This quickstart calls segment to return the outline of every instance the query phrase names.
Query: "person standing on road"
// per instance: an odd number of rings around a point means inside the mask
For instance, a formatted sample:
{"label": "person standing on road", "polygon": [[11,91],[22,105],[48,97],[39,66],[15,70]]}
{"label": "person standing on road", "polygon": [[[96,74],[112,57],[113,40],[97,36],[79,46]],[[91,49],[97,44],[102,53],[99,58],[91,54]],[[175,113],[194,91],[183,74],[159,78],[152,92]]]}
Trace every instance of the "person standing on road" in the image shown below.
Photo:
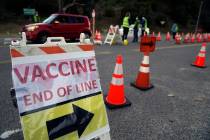
{"label": "person standing on road", "polygon": [[130,26],[129,22],[130,18],[130,14],[128,11],[123,19],[123,24],[122,22],[123,30],[123,34],[122,38],[123,42],[125,40],[127,40],[127,38],[129,30],[129,24]]}
{"label": "person standing on road", "polygon": [[134,33],[133,31],[134,35],[133,33],[134,39],[133,37],[133,42],[138,42],[138,33],[140,25],[140,22],[138,16],[137,16],[134,23]]}
{"label": "person standing on road", "polygon": [[39,15],[38,16],[38,11],[36,11],[33,17],[33,20],[35,23],[40,22]]}
{"label": "person standing on road", "polygon": [[143,36],[145,32],[145,31],[147,28],[147,19],[144,17],[142,17],[141,22],[141,29],[142,31],[141,36]]}
{"label": "person standing on road", "polygon": [[171,30],[173,37],[174,40],[176,35],[176,34],[178,31],[178,25],[175,23],[174,22],[171,28]]}

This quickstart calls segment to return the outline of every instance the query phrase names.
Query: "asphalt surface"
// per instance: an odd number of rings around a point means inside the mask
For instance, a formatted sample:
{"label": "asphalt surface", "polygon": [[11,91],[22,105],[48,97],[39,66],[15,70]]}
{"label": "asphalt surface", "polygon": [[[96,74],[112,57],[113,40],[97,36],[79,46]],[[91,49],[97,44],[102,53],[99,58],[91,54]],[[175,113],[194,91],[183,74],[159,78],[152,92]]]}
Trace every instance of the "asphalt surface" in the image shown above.
{"label": "asphalt surface", "polygon": [[[129,46],[117,45],[112,46],[104,45],[96,47],[96,54],[98,69],[100,76],[102,89],[105,95],[107,94],[109,88],[109,84],[111,80],[112,73],[114,69],[116,56],[121,53],[123,57],[123,66],[126,97],[132,102],[132,106],[130,107],[114,110],[107,109],[109,124],[111,129],[110,134],[112,140],[210,140],[210,57],[208,56],[210,53],[210,44],[207,44],[207,51],[206,64],[208,67],[204,69],[197,68],[190,65],[194,60],[200,49],[201,44],[179,45],[175,45],[174,42],[168,42],[162,41],[157,43],[156,51],[150,55],[151,84],[155,85],[153,89],[146,91],[141,91],[130,86],[130,82],[135,80],[143,55],[139,51],[139,45],[136,43],[130,43]],[[10,87],[12,87],[11,74],[11,64],[10,60],[9,49],[7,45],[0,45],[0,92],[1,96],[0,101],[0,135],[6,131],[21,128],[19,121],[18,111],[13,107],[9,92]],[[8,140],[23,140],[22,132],[9,136]]]}

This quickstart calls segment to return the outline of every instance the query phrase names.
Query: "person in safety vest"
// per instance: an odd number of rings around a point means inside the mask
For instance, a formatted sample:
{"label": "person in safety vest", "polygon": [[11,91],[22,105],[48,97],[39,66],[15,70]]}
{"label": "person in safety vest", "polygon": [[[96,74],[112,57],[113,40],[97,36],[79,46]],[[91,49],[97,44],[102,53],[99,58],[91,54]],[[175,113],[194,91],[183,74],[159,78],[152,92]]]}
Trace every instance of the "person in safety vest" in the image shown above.
{"label": "person in safety vest", "polygon": [[33,20],[35,23],[40,22],[40,17],[39,19],[38,11],[36,11],[33,17]]}
{"label": "person in safety vest", "polygon": [[138,42],[138,33],[140,25],[140,22],[138,16],[137,16],[134,23],[134,27],[133,32],[134,30],[133,34],[134,38],[133,37],[133,42]]}
{"label": "person in safety vest", "polygon": [[147,27],[147,19],[144,17],[142,17],[141,22],[141,29],[142,31],[141,36],[143,36],[145,31]]}
{"label": "person in safety vest", "polygon": [[174,40],[176,35],[176,34],[178,31],[178,25],[175,23],[174,22],[171,28],[171,30],[173,37]]}
{"label": "person in safety vest", "polygon": [[123,19],[123,24],[122,22],[123,30],[123,34],[122,38],[123,42],[125,40],[127,40],[127,38],[129,30],[129,24],[130,26],[129,22],[130,18],[130,14],[128,11]]}

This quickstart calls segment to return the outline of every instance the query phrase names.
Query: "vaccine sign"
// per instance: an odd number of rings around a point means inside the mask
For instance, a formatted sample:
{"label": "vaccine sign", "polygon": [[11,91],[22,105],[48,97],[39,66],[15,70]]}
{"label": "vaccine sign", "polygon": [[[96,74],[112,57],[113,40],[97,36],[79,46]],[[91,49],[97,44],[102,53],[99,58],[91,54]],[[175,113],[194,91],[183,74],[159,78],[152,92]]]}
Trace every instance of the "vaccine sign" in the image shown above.
{"label": "vaccine sign", "polygon": [[[96,63],[95,55],[94,51],[84,51],[42,55],[24,56],[17,50],[12,52],[20,56],[12,58],[12,70],[13,84],[15,89],[19,112],[23,129],[24,137],[27,140],[41,140],[62,138],[71,139],[89,139],[98,136],[97,130],[99,129],[106,134],[109,130],[108,122],[102,95],[99,76]],[[62,124],[65,120],[66,124]]]}

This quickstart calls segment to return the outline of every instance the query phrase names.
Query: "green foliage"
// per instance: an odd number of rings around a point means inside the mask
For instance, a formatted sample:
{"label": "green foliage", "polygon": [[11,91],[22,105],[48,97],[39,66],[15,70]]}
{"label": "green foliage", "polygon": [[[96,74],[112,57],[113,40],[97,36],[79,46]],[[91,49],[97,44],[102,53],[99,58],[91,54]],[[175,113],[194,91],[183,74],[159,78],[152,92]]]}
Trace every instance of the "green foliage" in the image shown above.
{"label": "green foliage", "polygon": [[[103,19],[103,17],[113,18],[120,23],[122,18],[126,12],[130,12],[133,18],[136,16],[145,16],[148,20],[148,25],[158,25],[160,20],[167,20],[168,24],[175,22],[182,26],[195,26],[197,20],[199,8],[201,0],[152,0],[105,0],[107,1],[101,0],[76,0],[77,3],[83,4],[82,9],[84,15],[88,15],[90,18],[93,7],[94,8],[99,11],[97,11],[101,17],[97,19]],[[0,0],[0,19],[3,20],[8,19],[12,19],[12,17],[18,17],[23,15],[23,8],[34,8],[38,11],[40,16],[47,16],[52,13],[58,12],[58,0]],[[204,28],[209,28],[210,21],[209,17],[210,13],[210,0],[204,0],[203,8],[201,12],[200,22]],[[78,13],[78,11],[81,11],[81,7],[73,6],[66,11],[73,13]],[[66,5],[73,2],[75,0],[62,0],[62,6]]]}

